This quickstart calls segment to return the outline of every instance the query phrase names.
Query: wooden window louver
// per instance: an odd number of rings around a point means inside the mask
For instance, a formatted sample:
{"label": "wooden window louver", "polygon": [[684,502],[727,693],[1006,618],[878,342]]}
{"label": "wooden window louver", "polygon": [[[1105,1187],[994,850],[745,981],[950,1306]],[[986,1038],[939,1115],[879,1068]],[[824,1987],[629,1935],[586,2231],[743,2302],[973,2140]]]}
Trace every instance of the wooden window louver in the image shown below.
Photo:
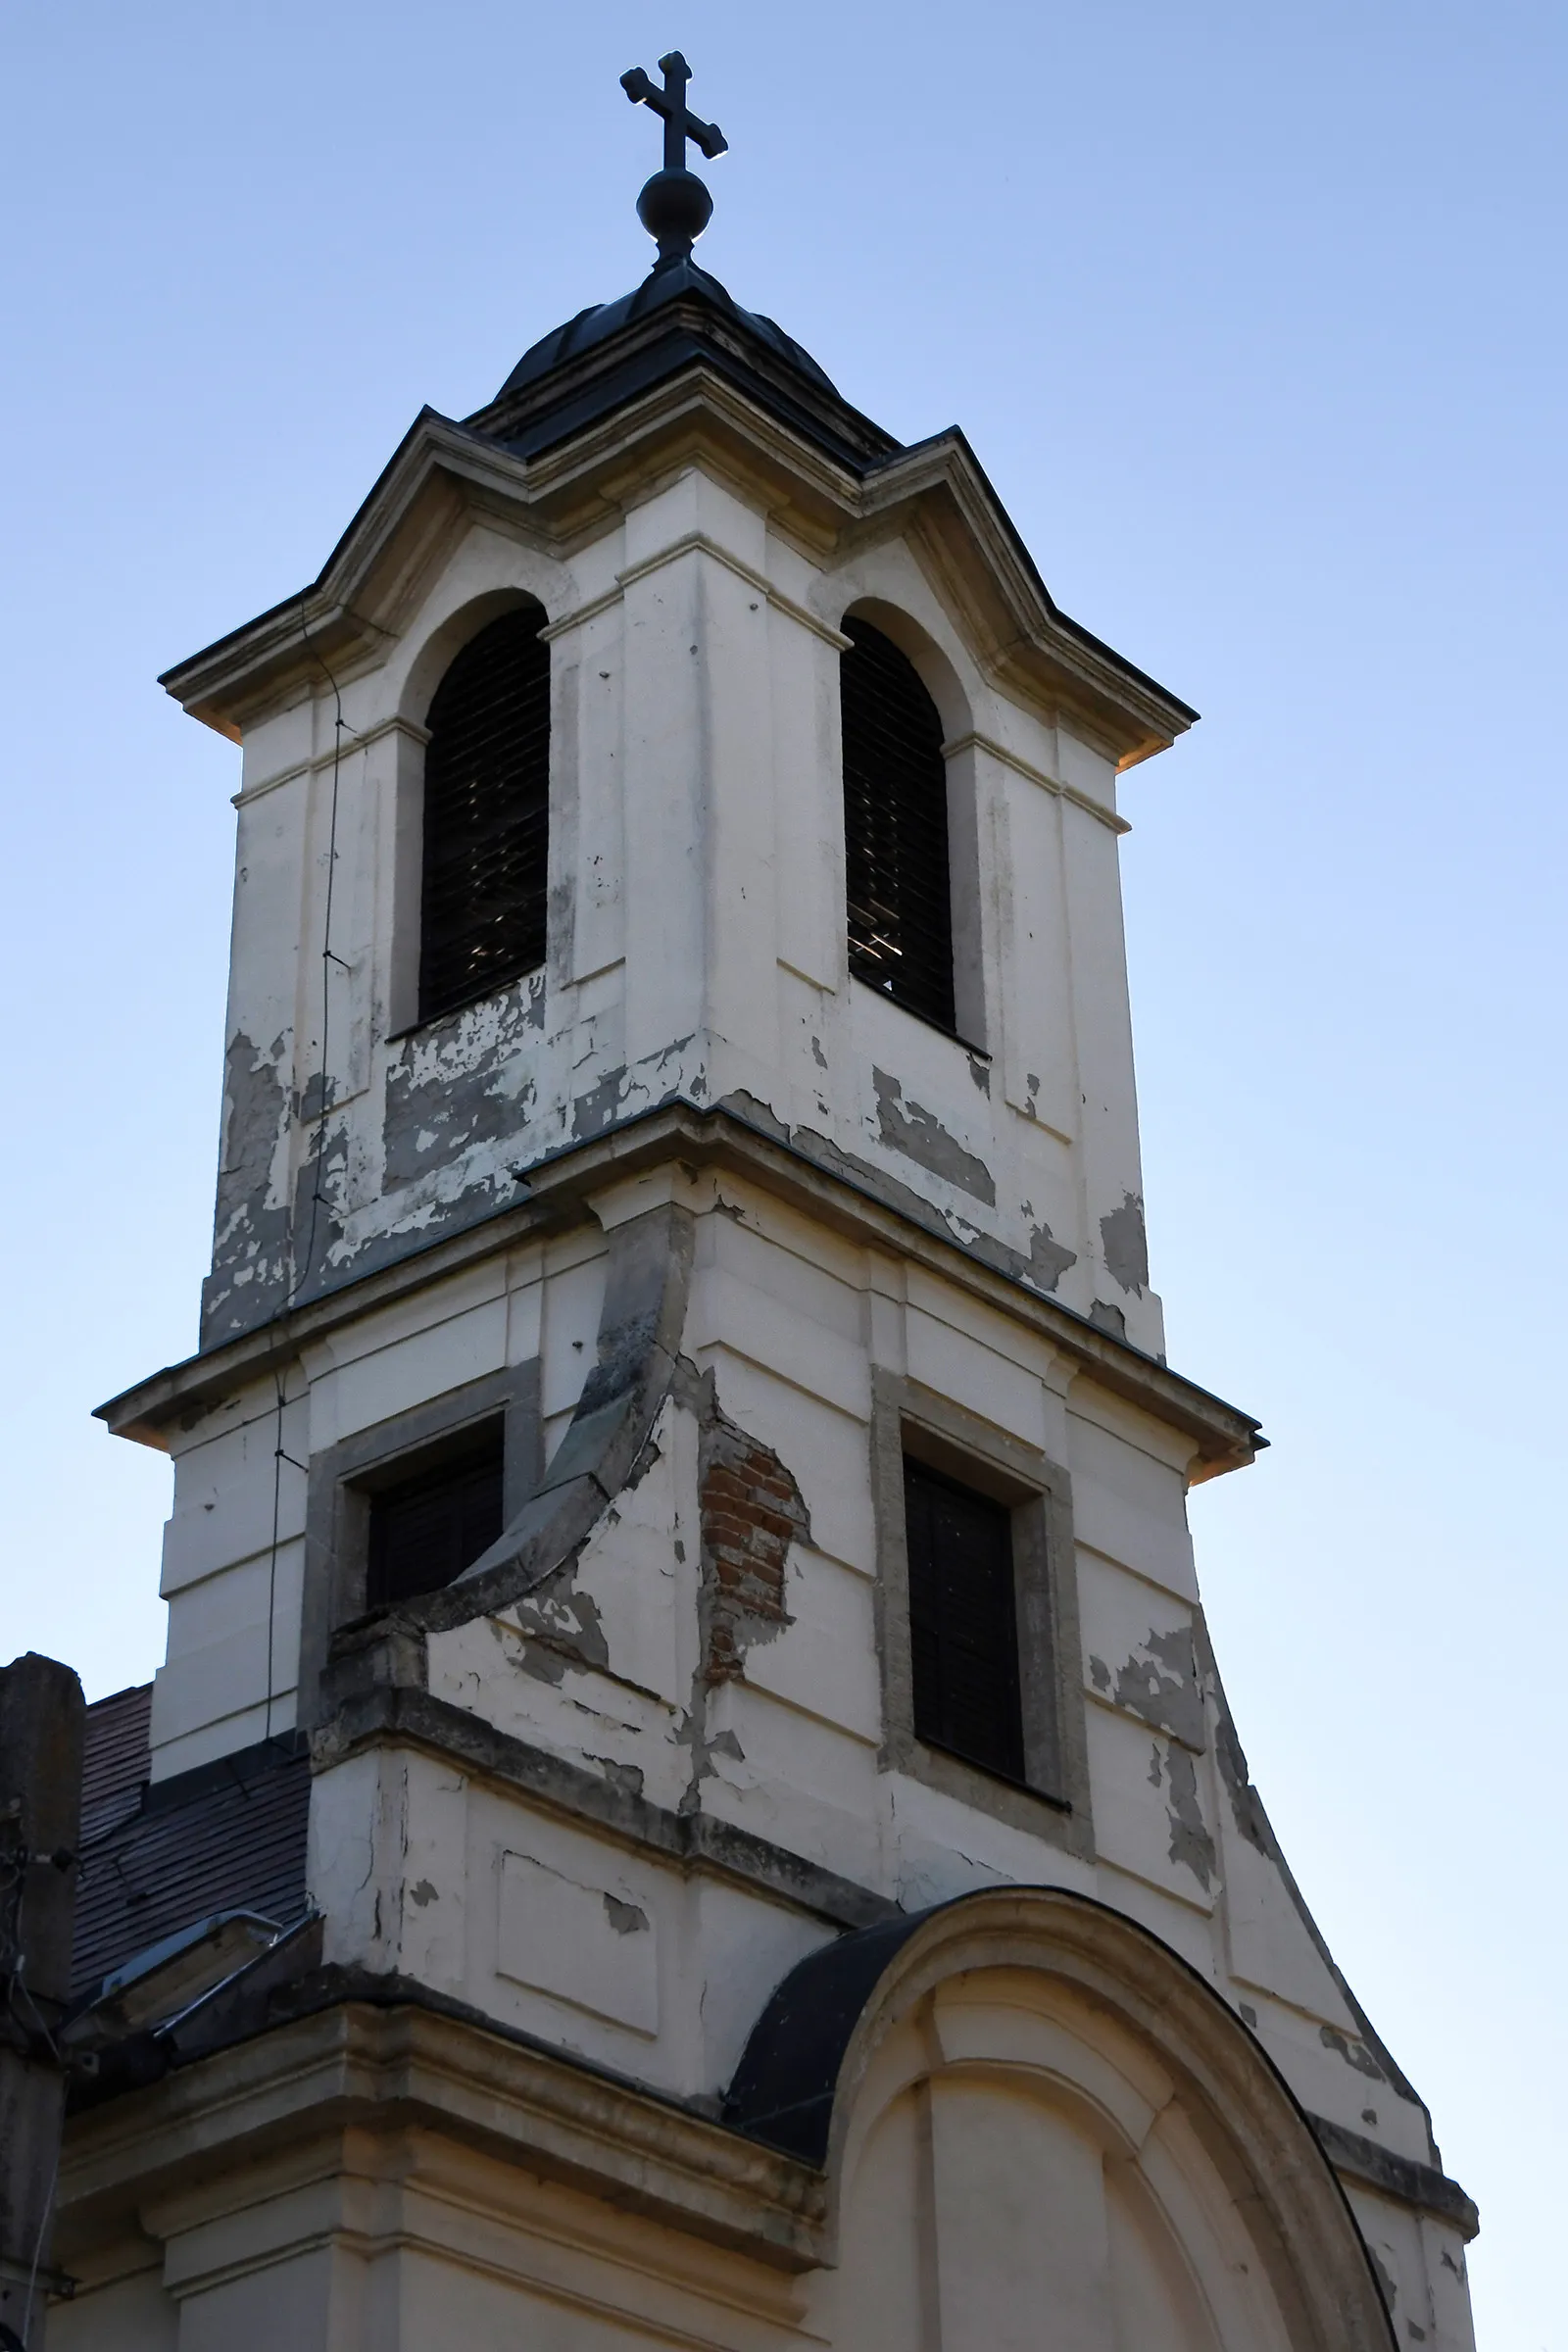
{"label": "wooden window louver", "polygon": [[498,1539],[503,1529],[504,1434],[499,1423],[437,1464],[372,1493],[369,1498],[368,1604],[381,1608],[451,1584]]}
{"label": "wooden window louver", "polygon": [[933,699],[906,655],[873,625],[852,614],[841,625],[853,642],[840,658],[849,946],[851,973],[911,1010],[951,1031],[956,1025],[944,727]]}
{"label": "wooden window louver", "polygon": [[485,996],[544,961],[546,943],[550,694],[550,649],[539,638],[544,612],[534,607],[506,612],[479,632],[453,660],[431,701],[425,758],[419,1016],[427,1019]]}
{"label": "wooden window louver", "polygon": [[1010,1514],[1005,1506],[906,1458],[905,1475],[913,1718],[916,1737],[1014,1782],[1024,1781],[1021,1698]]}

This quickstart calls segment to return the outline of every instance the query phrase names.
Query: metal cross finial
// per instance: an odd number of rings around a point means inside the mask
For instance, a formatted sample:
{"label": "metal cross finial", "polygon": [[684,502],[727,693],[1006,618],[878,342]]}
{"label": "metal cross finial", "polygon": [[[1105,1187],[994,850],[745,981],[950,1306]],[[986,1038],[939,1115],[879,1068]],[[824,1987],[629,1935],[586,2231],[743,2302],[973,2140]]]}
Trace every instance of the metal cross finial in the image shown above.
{"label": "metal cross finial", "polygon": [[632,69],[619,78],[631,102],[646,104],[664,121],[664,170],[684,170],[686,141],[695,141],[710,162],[727,151],[727,141],[719,128],[697,118],[688,110],[685,97],[692,72],[682,54],[676,50],[660,59],[659,64],[665,82],[662,90],[658,89],[642,68]]}
{"label": "metal cross finial", "polygon": [[631,69],[619,78],[631,102],[649,106],[663,122],[663,169],[647,182],[638,200],[639,218],[659,244],[662,265],[686,257],[711,215],[711,197],[704,182],[686,169],[686,145],[693,140],[710,161],[728,151],[722,130],[693,115],[685,102],[691,68],[678,50],[660,59],[664,88],[657,87],[642,68]]}

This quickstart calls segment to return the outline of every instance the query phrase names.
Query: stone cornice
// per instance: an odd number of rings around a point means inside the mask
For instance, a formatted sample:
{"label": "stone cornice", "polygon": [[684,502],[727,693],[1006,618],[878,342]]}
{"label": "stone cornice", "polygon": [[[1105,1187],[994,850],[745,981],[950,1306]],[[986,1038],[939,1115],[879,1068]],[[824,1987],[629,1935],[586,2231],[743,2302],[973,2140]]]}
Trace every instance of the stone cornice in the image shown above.
{"label": "stone cornice", "polygon": [[1467,2242],[1478,2234],[1481,2221],[1474,2201],[1458,2183],[1436,2167],[1402,2156],[1324,2117],[1308,2115],[1315,2135],[1340,2178],[1427,2214],[1455,2229]]}
{"label": "stone cornice", "polygon": [[613,525],[661,474],[709,456],[766,504],[772,525],[824,561],[868,529],[910,529],[975,641],[977,655],[1000,690],[1037,710],[1068,710],[1126,765],[1169,745],[1197,713],[1057,609],[963,435],[953,429],[892,457],[860,478],[825,456],[714,368],[696,363],[567,441],[527,460],[430,410],[421,413],[312,586],[165,673],[162,682],[186,710],[232,737],[268,709],[319,683],[324,663],[340,680],[379,662],[434,564],[475,511],[561,554]]}
{"label": "stone cornice", "polygon": [[976,730],[971,730],[943,744],[943,756],[947,759],[971,749],[985,755],[1053,796],[1069,801],[1117,835],[1129,832],[1132,826],[1112,808],[1087,793],[1047,773],[993,738]]}
{"label": "stone cornice", "polygon": [[678,1102],[651,1110],[528,1169],[529,1199],[214,1348],[168,1367],[95,1408],[114,1433],[168,1450],[167,1427],[296,1359],[305,1345],[463,1267],[509,1249],[525,1237],[584,1222],[592,1195],[610,1183],[668,1161],[733,1169],[855,1240],[908,1257],[1036,1330],[1085,1378],[1192,1439],[1194,1482],[1249,1462],[1263,1444],[1257,1421],[1032,1286],[1014,1253],[985,1240],[960,1242],[949,1234],[937,1209],[872,1167],[849,1160],[824,1138],[784,1128],[761,1104],[724,1103],[708,1110]]}
{"label": "stone cornice", "polygon": [[[509,1733],[425,1690],[376,1680],[360,1695],[346,1701],[312,1737],[313,1771],[324,1771],[380,1744],[416,1748],[574,1821],[587,1823],[631,1846],[647,1848],[688,1869],[715,1875],[848,1930],[875,1924],[899,1910],[894,1900],[710,1813],[680,1814],[625,1789],[583,1767]],[[376,1656],[368,1662],[371,1674],[384,1671],[397,1640],[384,1621],[377,1629]]]}
{"label": "stone cornice", "polygon": [[822,2260],[825,2183],[814,2170],[719,2125],[688,2106],[534,2041],[410,1983],[327,1969],[273,1995],[273,2006],[297,2011],[169,2072],[149,2087],[90,2109],[70,2125],[59,2182],[62,2254],[68,2266],[74,2228],[132,2218],[154,2198],[172,2196],[213,2174],[345,2132],[430,2131],[788,2272],[810,2269]]}
{"label": "stone cornice", "polygon": [[[184,2199],[209,2196],[214,2181],[356,2132],[373,2135],[422,2130],[760,2262],[775,2274],[800,2275],[831,2259],[831,2185],[820,2169],[704,2114],[705,2103],[672,2098],[538,2041],[409,1980],[318,1968],[272,1992],[270,2009],[236,2017],[198,2054],[162,2053],[166,2070],[74,2115],[68,2127],[59,2178],[57,2246],[64,2265],[115,2224],[136,2230],[161,2207],[168,2222]],[[1473,2237],[1477,2211],[1461,2187],[1436,2169],[1396,2157],[1321,2117],[1304,2118],[1337,2175]]]}

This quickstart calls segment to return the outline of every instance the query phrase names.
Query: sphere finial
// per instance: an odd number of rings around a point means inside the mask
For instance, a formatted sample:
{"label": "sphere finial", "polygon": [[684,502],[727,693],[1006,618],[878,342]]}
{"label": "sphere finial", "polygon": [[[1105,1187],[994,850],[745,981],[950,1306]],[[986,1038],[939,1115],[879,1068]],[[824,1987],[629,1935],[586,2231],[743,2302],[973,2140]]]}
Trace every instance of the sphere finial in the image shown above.
{"label": "sphere finial", "polygon": [[713,199],[704,181],[686,168],[685,153],[688,140],[694,141],[710,161],[727,151],[727,141],[718,127],[694,116],[685,103],[691,69],[678,50],[659,60],[664,87],[659,88],[640,67],[620,76],[630,101],[647,105],[663,120],[664,167],[648,180],[637,199],[638,218],[659,246],[660,267],[686,258],[710,219]]}

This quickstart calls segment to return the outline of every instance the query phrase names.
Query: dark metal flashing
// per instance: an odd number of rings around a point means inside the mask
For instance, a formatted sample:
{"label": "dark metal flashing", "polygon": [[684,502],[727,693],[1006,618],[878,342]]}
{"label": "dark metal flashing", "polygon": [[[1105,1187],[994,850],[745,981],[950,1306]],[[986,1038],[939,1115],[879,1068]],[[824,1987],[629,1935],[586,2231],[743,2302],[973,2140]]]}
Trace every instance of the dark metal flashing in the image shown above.
{"label": "dark metal flashing", "polygon": [[838,2080],[854,2032],[891,1962],[917,1930],[950,1905],[939,1905],[885,1921],[842,1937],[798,1963],[773,1991],[752,2031],[725,2097],[723,2114],[731,2126],[819,2169],[825,2165]]}

